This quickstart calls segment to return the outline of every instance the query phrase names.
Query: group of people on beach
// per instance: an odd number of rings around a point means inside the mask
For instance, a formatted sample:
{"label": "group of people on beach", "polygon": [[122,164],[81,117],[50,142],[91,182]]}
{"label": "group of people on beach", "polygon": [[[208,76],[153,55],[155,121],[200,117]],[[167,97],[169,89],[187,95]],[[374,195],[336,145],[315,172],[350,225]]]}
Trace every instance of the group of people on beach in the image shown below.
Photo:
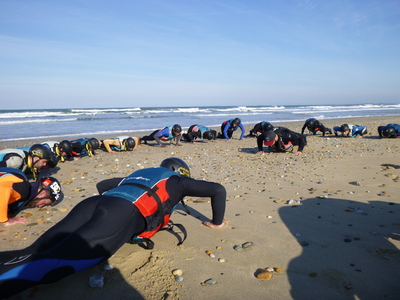
{"label": "group of people on beach", "polygon": [[[98,195],[87,198],[74,207],[66,217],[43,234],[30,246],[24,249],[0,253],[0,296],[9,297],[38,284],[55,282],[68,275],[90,267],[108,259],[126,242],[151,245],[151,236],[170,223],[170,217],[176,205],[186,196],[211,197],[212,219],[202,223],[209,228],[221,228],[230,221],[224,219],[226,200],[226,190],[221,184],[190,178],[190,167],[181,159],[174,157],[163,159],[159,166],[136,171],[124,178],[113,178],[97,183]],[[22,210],[28,207],[40,207],[57,204],[63,198],[60,181],[50,176],[40,176],[39,171],[55,168],[58,162],[84,156],[93,156],[95,150],[102,149],[109,152],[134,150],[139,145],[154,141],[162,147],[166,147],[165,141],[175,141],[175,146],[180,146],[181,141],[196,143],[202,140],[215,141],[219,139],[231,140],[235,131],[241,128],[240,141],[246,133],[240,118],[233,118],[221,124],[220,132],[199,124],[191,125],[185,133],[179,124],[168,126],[142,137],[122,136],[106,140],[99,140],[95,138],[83,138],[75,140],[51,141],[35,144],[30,147],[0,150],[0,222],[7,226],[26,222],[25,218],[15,216]],[[367,127],[348,124],[333,127],[333,131],[314,118],[310,118],[305,121],[300,134],[282,126],[274,126],[268,121],[256,123],[247,136],[257,138],[258,153],[263,153],[265,145],[271,152],[285,152],[292,151],[294,155],[300,155],[307,144],[305,129],[314,135],[320,130],[322,135],[331,134],[360,138],[367,133]],[[378,128],[379,137],[400,137],[400,124],[389,124]],[[294,146],[299,147],[293,151]]]}

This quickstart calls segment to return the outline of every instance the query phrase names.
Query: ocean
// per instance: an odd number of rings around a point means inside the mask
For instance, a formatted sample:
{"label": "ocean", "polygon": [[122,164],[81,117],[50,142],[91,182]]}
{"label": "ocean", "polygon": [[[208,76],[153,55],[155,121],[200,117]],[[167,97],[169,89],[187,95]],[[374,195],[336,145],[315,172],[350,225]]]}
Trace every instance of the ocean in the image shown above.
{"label": "ocean", "polygon": [[[107,135],[111,138],[133,132],[146,132],[151,131],[175,124],[180,124],[184,129],[194,124],[220,128],[221,123],[229,119],[239,117],[244,125],[250,125],[262,121],[268,121],[275,125],[279,125],[279,122],[285,122],[304,121],[308,118],[313,117],[319,120],[343,118],[352,118],[374,116],[400,115],[400,104],[366,104],[362,105],[299,105],[255,106],[204,106],[182,107],[157,107],[108,108],[66,109],[50,109],[0,110],[0,142],[30,139],[56,139],[67,136],[72,138],[89,137],[97,135]],[[393,120],[394,123],[399,123],[399,120]]]}

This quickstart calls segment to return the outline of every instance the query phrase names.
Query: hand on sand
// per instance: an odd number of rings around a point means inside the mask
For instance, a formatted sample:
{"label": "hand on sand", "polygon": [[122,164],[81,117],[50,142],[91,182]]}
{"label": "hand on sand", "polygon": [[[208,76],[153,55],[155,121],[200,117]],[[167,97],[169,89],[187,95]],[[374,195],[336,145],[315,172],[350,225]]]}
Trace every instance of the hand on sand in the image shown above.
{"label": "hand on sand", "polygon": [[301,154],[303,153],[300,151],[296,151],[292,154],[297,156]]}
{"label": "hand on sand", "polygon": [[213,223],[209,221],[204,221],[203,224],[204,225],[210,228],[216,229],[218,228],[222,228],[231,221],[224,219],[222,224],[218,225],[216,225]]}
{"label": "hand on sand", "polygon": [[265,152],[263,151],[260,151],[256,152],[256,154],[263,154]]}
{"label": "hand on sand", "polygon": [[27,219],[23,217],[14,217],[16,218],[12,218],[8,220],[9,221],[3,223],[5,227],[6,226],[9,226],[17,224],[23,224],[25,223]]}

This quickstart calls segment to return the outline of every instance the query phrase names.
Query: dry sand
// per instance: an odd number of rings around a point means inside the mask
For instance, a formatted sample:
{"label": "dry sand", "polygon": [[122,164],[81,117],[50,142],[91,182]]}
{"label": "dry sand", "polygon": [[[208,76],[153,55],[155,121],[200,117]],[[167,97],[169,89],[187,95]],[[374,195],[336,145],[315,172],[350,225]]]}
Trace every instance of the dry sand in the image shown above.
{"label": "dry sand", "polygon": [[[228,191],[226,216],[231,222],[226,228],[215,230],[203,226],[201,222],[211,217],[211,207],[207,199],[186,198],[192,214],[187,216],[180,208],[172,216],[173,222],[185,224],[189,236],[182,246],[176,246],[177,239],[168,232],[160,232],[153,238],[155,249],[145,250],[136,245],[126,244],[107,262],[115,267],[108,271],[104,269],[105,263],[68,277],[54,284],[40,286],[21,293],[12,299],[282,299],[399,299],[400,291],[400,205],[399,186],[400,164],[400,139],[378,139],[377,126],[400,122],[399,116],[386,117],[333,120],[323,120],[324,125],[331,128],[344,123],[366,125],[369,132],[363,139],[328,136],[307,136],[308,144],[301,156],[294,156],[289,153],[268,153],[256,155],[256,139],[248,137],[240,141],[238,131],[231,142],[224,141],[189,144],[182,141],[183,147],[142,145],[138,151],[119,153],[98,152],[98,156],[60,163],[54,174],[61,182],[66,197],[58,206],[23,211],[20,215],[28,217],[28,223],[0,228],[1,251],[23,248],[31,244],[41,234],[60,220],[79,202],[96,193],[95,183],[106,178],[126,176],[136,169],[156,166],[166,157],[177,156],[188,162],[194,178],[220,182]],[[274,273],[271,280],[256,279],[257,271],[269,267],[281,268],[282,273]],[[89,277],[98,273],[103,274],[106,282],[102,288],[89,288]],[[303,122],[275,124],[300,132]],[[17,144],[1,143],[0,148],[31,145],[33,141],[24,141]],[[177,282],[172,274],[173,269],[182,269],[183,282]],[[252,241],[251,247],[236,251],[234,247]],[[213,285],[200,284],[211,278],[217,282]],[[206,254],[207,250],[213,251],[215,259]]]}

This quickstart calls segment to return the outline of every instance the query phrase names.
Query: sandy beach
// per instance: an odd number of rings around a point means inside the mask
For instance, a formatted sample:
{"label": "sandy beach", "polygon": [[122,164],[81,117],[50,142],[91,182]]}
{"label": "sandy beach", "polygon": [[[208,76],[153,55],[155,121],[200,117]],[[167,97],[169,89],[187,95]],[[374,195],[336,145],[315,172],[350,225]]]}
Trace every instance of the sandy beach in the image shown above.
{"label": "sandy beach", "polygon": [[[140,146],[138,151],[118,153],[96,152],[98,156],[82,158],[59,164],[52,175],[60,181],[65,195],[63,201],[56,206],[25,210],[19,214],[28,218],[27,223],[5,227],[0,225],[0,252],[27,247],[44,232],[59,221],[80,201],[97,193],[95,183],[108,178],[125,176],[140,168],[157,166],[164,158],[175,156],[184,159],[190,167],[193,178],[218,182],[224,185],[228,193],[226,217],[230,222],[226,228],[213,230],[201,224],[212,216],[209,199],[187,198],[190,216],[178,207],[170,219],[185,226],[189,236],[182,246],[177,246],[177,239],[170,233],[163,231],[154,235],[155,249],[145,250],[136,245],[126,244],[105,263],[70,276],[54,284],[42,285],[19,294],[12,299],[212,299],[400,299],[400,204],[399,187],[400,165],[400,139],[378,139],[377,126],[400,122],[400,116],[367,118],[320,120],[328,128],[346,123],[368,126],[368,133],[362,139],[315,135],[307,135],[308,144],[301,156],[295,156],[290,153],[265,153],[257,156],[256,138],[248,137],[238,140],[240,130],[234,133],[234,140],[191,144],[182,141],[182,147],[171,146],[164,148],[157,146],[155,142]],[[101,288],[89,288],[89,278],[95,274],[103,274],[105,285]],[[31,145],[43,140],[0,143],[0,149]],[[304,121],[274,124],[300,133]],[[275,269],[270,280],[256,278],[259,271],[270,267]],[[177,283],[172,272],[175,268],[183,271],[183,280]],[[213,279],[214,284],[206,284],[207,279]],[[212,251],[215,257],[208,256],[207,251]],[[111,270],[105,270],[108,265],[114,266]],[[246,126],[246,135],[252,126]]]}

